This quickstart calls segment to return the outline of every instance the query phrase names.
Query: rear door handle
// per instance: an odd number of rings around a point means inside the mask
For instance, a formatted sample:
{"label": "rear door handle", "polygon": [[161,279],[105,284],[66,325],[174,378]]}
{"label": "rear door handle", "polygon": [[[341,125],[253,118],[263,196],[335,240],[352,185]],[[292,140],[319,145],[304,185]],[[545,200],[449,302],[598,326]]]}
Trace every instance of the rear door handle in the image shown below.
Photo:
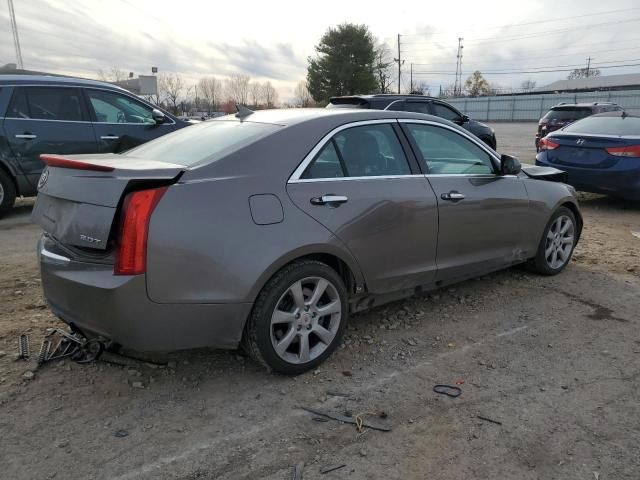
{"label": "rear door handle", "polygon": [[111,135],[105,135],[100,137],[102,141],[103,140],[118,140],[119,138],[119,136]]}
{"label": "rear door handle", "polygon": [[440,196],[443,200],[454,201],[454,202],[462,200],[465,198],[465,195],[455,191],[450,191],[452,192],[444,193]]}
{"label": "rear door handle", "polygon": [[23,134],[17,134],[16,133],[15,138],[31,140],[37,138],[37,135],[31,134],[26,132]]}
{"label": "rear door handle", "polygon": [[316,205],[322,205],[337,206],[348,201],[348,197],[344,196],[329,194],[327,194],[320,197],[314,197],[310,199],[311,204]]}

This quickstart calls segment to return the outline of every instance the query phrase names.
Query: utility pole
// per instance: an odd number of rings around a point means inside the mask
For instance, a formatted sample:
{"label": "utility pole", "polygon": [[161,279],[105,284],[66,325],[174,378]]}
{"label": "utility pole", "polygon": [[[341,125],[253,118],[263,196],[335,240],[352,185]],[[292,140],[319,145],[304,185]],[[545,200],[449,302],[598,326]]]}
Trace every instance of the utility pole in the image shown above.
{"label": "utility pole", "polygon": [[587,59],[586,77],[587,78],[589,78],[590,74],[590,65],[592,58],[589,56]]}
{"label": "utility pole", "polygon": [[413,63],[411,63],[410,66],[410,94],[413,93],[414,90],[413,85]]}
{"label": "utility pole", "polygon": [[399,34],[398,33],[397,38],[398,57],[393,60],[398,63],[398,94],[402,93],[401,92],[401,67],[404,62],[401,58],[401,35]]}
{"label": "utility pole", "polygon": [[456,67],[456,73],[454,85],[454,96],[460,95],[462,91],[462,64],[463,48],[464,48],[462,44],[463,38],[459,36],[458,41],[458,46],[456,58],[457,58]]}
{"label": "utility pole", "polygon": [[14,8],[13,4],[13,0],[8,0],[8,4],[10,16],[13,35],[14,45],[16,57],[16,64],[18,69],[23,69],[23,63],[20,45],[17,26]]}

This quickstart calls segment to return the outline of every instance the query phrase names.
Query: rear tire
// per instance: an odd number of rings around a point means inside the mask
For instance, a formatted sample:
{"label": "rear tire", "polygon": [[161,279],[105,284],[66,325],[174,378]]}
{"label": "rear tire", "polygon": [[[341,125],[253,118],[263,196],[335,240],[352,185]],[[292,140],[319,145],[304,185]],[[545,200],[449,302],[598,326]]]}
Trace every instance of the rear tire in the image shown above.
{"label": "rear tire", "polygon": [[559,207],[551,217],[545,228],[537,250],[536,256],[526,264],[528,269],[543,275],[556,275],[566,268],[571,258],[578,236],[578,227],[574,213],[569,209],[565,207]]}
{"label": "rear tire", "polygon": [[296,375],[314,368],[330,356],[340,342],[348,318],[347,299],[347,292],[342,279],[337,272],[325,264],[314,260],[301,260],[286,266],[272,277],[259,294],[247,323],[243,339],[243,348],[255,361],[276,372],[288,375]]}
{"label": "rear tire", "polygon": [[12,179],[4,170],[0,169],[0,216],[2,216],[13,207],[16,197],[16,189]]}

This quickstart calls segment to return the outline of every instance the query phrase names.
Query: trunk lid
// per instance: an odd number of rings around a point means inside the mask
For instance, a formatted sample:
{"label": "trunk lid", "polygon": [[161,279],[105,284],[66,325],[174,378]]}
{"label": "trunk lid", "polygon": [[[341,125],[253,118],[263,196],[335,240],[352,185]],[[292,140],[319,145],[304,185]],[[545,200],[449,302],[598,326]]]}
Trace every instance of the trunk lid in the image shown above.
{"label": "trunk lid", "polygon": [[47,165],[38,183],[38,196],[32,214],[32,221],[42,227],[47,234],[64,245],[102,251],[107,250],[115,219],[123,198],[129,191],[171,184],[175,182],[187,167],[180,165],[141,159],[113,154],[104,155],[82,155],[61,157],[43,154],[42,159]]}
{"label": "trunk lid", "polygon": [[587,134],[579,135],[562,134],[549,137],[547,138],[560,145],[556,149],[547,151],[547,157],[550,162],[559,165],[563,165],[587,168],[606,168],[610,167],[617,162],[616,158],[610,156],[606,149],[611,147],[624,146],[625,142],[618,138],[600,136]]}

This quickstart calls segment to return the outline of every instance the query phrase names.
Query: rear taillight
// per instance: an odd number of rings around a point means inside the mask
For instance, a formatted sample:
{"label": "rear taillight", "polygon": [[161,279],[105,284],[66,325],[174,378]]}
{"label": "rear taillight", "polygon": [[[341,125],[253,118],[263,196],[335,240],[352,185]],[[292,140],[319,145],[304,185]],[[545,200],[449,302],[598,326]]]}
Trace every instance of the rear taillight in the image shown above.
{"label": "rear taillight", "polygon": [[610,155],[622,157],[640,157],[640,145],[629,145],[631,146],[619,147],[615,147],[607,148],[606,150]]}
{"label": "rear taillight", "polygon": [[553,150],[561,146],[557,143],[545,137],[541,139],[539,144],[540,150]]}
{"label": "rear taillight", "polygon": [[137,191],[128,194],[124,201],[121,221],[118,235],[114,269],[114,275],[136,275],[145,273],[146,267],[147,239],[150,219],[153,211],[168,187],[161,187],[153,189]]}

